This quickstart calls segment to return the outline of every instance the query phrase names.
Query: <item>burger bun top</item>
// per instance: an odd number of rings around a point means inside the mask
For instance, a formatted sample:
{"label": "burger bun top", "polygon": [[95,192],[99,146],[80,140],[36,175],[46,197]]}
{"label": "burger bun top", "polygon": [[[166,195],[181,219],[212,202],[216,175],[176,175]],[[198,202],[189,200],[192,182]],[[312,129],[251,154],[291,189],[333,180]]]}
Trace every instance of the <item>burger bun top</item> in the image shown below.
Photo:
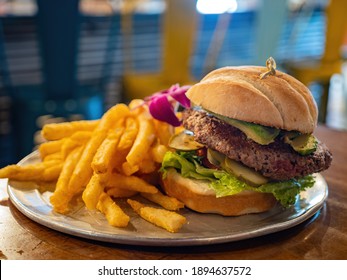
{"label": "burger bun top", "polygon": [[295,78],[287,74],[277,70],[275,75],[269,75],[261,79],[260,76],[267,71],[267,68],[255,66],[241,66],[239,67],[225,67],[212,71],[207,75],[198,83],[193,86],[187,91],[186,95],[194,104],[214,113],[230,118],[291,131],[291,130],[298,131],[302,133],[312,133],[317,125],[318,112],[316,103],[311,93],[307,87]]}

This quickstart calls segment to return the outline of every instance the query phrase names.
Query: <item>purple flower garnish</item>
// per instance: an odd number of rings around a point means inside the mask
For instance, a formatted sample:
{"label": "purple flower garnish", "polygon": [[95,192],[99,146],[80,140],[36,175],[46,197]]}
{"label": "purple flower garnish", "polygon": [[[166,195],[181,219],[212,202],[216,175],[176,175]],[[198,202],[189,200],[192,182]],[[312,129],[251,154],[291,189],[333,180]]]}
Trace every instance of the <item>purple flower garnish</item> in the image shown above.
{"label": "purple flower garnish", "polygon": [[175,110],[175,103],[177,102],[185,108],[190,108],[190,100],[186,97],[185,93],[191,86],[184,86],[180,87],[177,83],[168,89],[155,93],[151,96],[144,98],[149,107],[149,111],[152,116],[156,119],[161,121],[166,122],[173,126],[180,126],[181,124],[180,120],[177,118]]}

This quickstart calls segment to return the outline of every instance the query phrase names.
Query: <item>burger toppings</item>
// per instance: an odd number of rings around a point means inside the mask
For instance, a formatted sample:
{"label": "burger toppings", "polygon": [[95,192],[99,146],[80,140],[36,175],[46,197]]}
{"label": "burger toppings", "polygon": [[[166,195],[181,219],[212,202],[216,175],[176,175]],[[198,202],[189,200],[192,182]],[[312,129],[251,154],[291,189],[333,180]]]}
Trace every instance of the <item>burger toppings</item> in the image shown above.
{"label": "burger toppings", "polygon": [[284,142],[280,135],[273,142],[268,145],[261,145],[248,138],[243,132],[238,129],[203,111],[198,111],[190,109],[184,112],[183,117],[183,124],[185,128],[193,132],[195,141],[200,143],[227,156],[229,158],[237,161],[253,169],[266,177],[276,180],[287,180],[293,178],[298,178],[327,169],[330,165],[332,158],[331,154],[324,144],[317,142],[317,146],[314,152],[304,156],[295,151],[290,145]]}
{"label": "burger toppings", "polygon": [[169,143],[169,146],[174,149],[181,150],[196,150],[201,148],[205,146],[204,145],[199,143],[194,140],[194,136],[192,132],[185,130],[181,132],[172,136]]}
{"label": "burger toppings", "polygon": [[294,132],[289,132],[285,134],[284,138],[284,142],[292,146],[293,149],[297,152],[302,155],[307,155],[313,153],[317,148],[318,144],[318,140],[311,134],[302,134]]}
{"label": "burger toppings", "polygon": [[258,186],[254,186],[244,180],[239,179],[237,175],[234,174],[223,169],[212,169],[204,166],[202,157],[198,156],[196,149],[195,151],[185,151],[167,152],[164,157],[161,169],[164,179],[166,175],[166,172],[172,168],[176,169],[183,177],[188,178],[202,180],[209,183],[210,188],[216,193],[216,197],[221,197],[234,195],[246,190],[264,193],[272,193],[278,201],[285,207],[287,207],[295,203],[297,195],[306,188],[311,188],[314,184],[314,177],[311,175],[301,178],[282,181],[272,181]]}
{"label": "burger toppings", "polygon": [[273,140],[279,135],[280,131],[279,129],[274,128],[260,125],[253,123],[251,123],[230,118],[217,114],[210,112],[208,112],[208,113],[237,128],[246,134],[247,137],[258,143],[262,145],[266,145],[271,143],[275,141]]}
{"label": "burger toppings", "polygon": [[214,113],[205,110],[210,114],[223,121],[230,125],[234,126],[240,130],[250,139],[259,144],[263,145],[267,145],[275,141],[275,138],[281,134],[282,138],[284,142],[292,146],[295,151],[302,155],[306,155],[312,153],[316,150],[317,146],[317,139],[311,134],[303,134],[294,131],[288,132],[278,129],[253,123],[238,120],[230,118]]}
{"label": "burger toppings", "polygon": [[221,166],[222,168],[228,172],[233,174],[238,178],[246,182],[251,185],[256,186],[262,185],[267,183],[270,180],[259,173],[253,170],[234,160],[230,159],[226,156],[225,159]]}
{"label": "burger toppings", "polygon": [[[167,152],[163,160],[161,169],[164,178],[167,171],[173,168],[185,178],[207,181],[218,197],[234,195],[243,191],[252,191],[264,193],[271,193],[285,208],[295,203],[297,195],[302,191],[313,186],[315,181],[312,174],[328,167],[331,161],[331,155],[324,145],[318,143],[315,137],[292,132],[284,134],[279,129],[271,143],[267,145],[257,143],[251,139],[240,129],[226,122],[212,114],[202,110],[186,109],[183,114],[183,125],[187,129],[172,137],[170,141],[169,146],[177,151]],[[307,142],[317,144],[311,155],[303,156],[294,150],[286,141],[290,141],[299,147],[307,146]]]}

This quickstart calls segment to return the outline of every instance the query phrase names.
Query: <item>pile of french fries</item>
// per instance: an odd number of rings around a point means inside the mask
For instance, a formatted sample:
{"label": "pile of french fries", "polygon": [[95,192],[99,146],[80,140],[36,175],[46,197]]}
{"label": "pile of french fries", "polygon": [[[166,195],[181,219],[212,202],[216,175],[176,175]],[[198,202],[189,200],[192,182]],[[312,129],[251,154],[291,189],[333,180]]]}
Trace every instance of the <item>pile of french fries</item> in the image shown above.
{"label": "pile of french fries", "polygon": [[[147,105],[141,100],[133,100],[129,105],[118,104],[109,109],[99,120],[87,121],[76,121],[45,125],[42,130],[42,134],[46,142],[42,143],[38,149],[41,159],[39,163],[24,166],[12,165],[0,169],[0,178],[8,178],[13,180],[41,182],[55,182],[55,189],[50,199],[54,211],[63,214],[69,213],[73,208],[76,202],[81,198],[87,209],[99,211],[104,214],[109,224],[116,227],[127,227],[131,219],[118,204],[117,199],[126,198],[129,205],[140,217],[170,232],[177,232],[186,222],[186,218],[176,211],[185,206],[177,199],[165,195],[156,188],[158,171],[163,158],[168,149],[168,143],[170,138],[175,132],[171,126],[166,123],[158,121],[150,115]],[[162,207],[159,208],[146,205],[135,199],[135,195],[140,196]]]}

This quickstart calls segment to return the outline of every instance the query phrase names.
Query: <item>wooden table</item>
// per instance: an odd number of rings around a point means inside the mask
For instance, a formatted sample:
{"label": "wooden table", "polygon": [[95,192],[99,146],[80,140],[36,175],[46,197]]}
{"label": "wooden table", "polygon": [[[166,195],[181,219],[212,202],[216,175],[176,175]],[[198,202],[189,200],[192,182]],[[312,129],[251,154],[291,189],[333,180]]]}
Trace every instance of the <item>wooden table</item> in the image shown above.
{"label": "wooden table", "polygon": [[329,196],[327,202],[318,214],[311,219],[293,228],[276,233],[248,240],[224,244],[192,247],[149,247],[112,244],[88,240],[71,236],[52,230],[32,221],[18,211],[9,200],[4,182],[0,185],[0,259],[119,259],[146,259],[150,260],[163,259],[297,259],[347,259],[347,132],[342,132],[329,129],[325,127],[319,127],[316,132],[317,137],[327,144],[333,154],[333,163],[329,170],[322,173],[329,185]]}

